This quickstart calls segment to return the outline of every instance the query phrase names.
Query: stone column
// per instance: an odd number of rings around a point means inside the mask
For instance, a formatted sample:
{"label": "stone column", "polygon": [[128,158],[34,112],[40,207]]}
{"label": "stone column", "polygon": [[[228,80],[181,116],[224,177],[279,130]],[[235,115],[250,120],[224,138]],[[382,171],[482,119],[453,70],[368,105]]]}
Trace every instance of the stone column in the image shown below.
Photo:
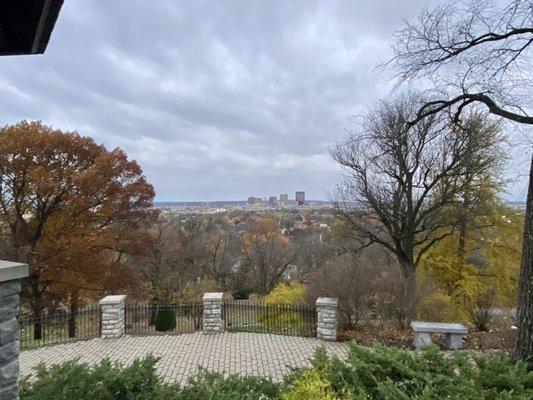
{"label": "stone column", "polygon": [[322,340],[331,341],[337,341],[337,306],[338,300],[334,298],[321,297],[316,300],[317,322],[317,338]]}
{"label": "stone column", "polygon": [[101,312],[101,338],[106,339],[112,339],[119,338],[124,335],[125,325],[124,311],[126,295],[109,295],[100,300]]}
{"label": "stone column", "polygon": [[4,261],[0,261],[0,400],[15,400],[19,399],[18,392],[19,362],[18,358],[20,349],[18,338],[18,324],[17,319],[20,309],[20,300],[19,295],[21,287],[21,279],[28,277],[29,269],[27,264],[16,263]]}
{"label": "stone column", "polygon": [[205,334],[212,333],[217,333],[221,331],[222,327],[222,303],[223,293],[219,292],[212,293],[205,293],[203,297],[203,331]]}

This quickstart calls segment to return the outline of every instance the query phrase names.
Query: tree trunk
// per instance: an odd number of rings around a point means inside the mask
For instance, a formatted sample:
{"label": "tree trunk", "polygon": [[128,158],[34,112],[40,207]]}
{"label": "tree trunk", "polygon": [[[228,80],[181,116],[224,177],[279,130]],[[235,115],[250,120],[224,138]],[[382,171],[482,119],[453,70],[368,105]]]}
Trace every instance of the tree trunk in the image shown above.
{"label": "tree trunk", "polygon": [[[34,330],[33,339],[37,341],[42,339],[42,331],[43,331],[41,322],[40,321],[40,316],[38,316],[35,321],[33,325]],[[33,315],[37,315],[39,314],[35,314]]]}
{"label": "tree trunk", "polygon": [[157,307],[160,303],[157,299],[157,298],[153,297],[150,306],[149,326],[154,326],[157,314]]}
{"label": "tree trunk", "polygon": [[399,309],[400,313],[398,317],[399,321],[400,322],[405,325],[407,322],[416,318],[416,309],[418,301],[416,274],[415,266],[411,263],[405,260],[400,260],[400,264],[404,280],[403,291],[403,298],[399,300],[403,303],[399,305]]}
{"label": "tree trunk", "polygon": [[44,307],[43,307],[41,302],[40,293],[38,289],[38,280],[33,277],[30,277],[30,290],[32,298],[30,300],[30,305],[34,317],[33,332],[33,340],[41,340],[43,337],[43,327],[41,321],[43,311]]}
{"label": "tree trunk", "polygon": [[465,189],[463,202],[462,202],[460,207],[459,228],[459,232],[458,251],[457,253],[460,272],[463,269],[465,261],[466,247],[466,240],[468,227],[469,213],[471,203],[469,187],[471,178],[469,176],[465,178],[468,182]]}
{"label": "tree trunk", "polygon": [[76,336],[76,318],[78,310],[78,299],[76,295],[72,295],[71,297],[70,306],[70,310],[68,322],[68,334],[69,338],[75,338]]}
{"label": "tree trunk", "polygon": [[516,353],[517,357],[529,363],[533,363],[533,155],[532,153],[526,209],[524,226],[522,256],[520,274],[518,308],[518,336],[516,344]]}

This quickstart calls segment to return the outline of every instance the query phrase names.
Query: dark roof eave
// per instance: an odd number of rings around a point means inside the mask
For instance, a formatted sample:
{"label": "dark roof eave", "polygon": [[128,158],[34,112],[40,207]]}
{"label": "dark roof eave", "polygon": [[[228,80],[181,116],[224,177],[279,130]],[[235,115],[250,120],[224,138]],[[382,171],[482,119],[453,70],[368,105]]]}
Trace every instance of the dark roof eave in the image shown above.
{"label": "dark roof eave", "polygon": [[41,54],[45,51],[57,19],[64,0],[19,0],[16,2],[9,1],[5,2],[0,2],[0,56],[13,55]]}

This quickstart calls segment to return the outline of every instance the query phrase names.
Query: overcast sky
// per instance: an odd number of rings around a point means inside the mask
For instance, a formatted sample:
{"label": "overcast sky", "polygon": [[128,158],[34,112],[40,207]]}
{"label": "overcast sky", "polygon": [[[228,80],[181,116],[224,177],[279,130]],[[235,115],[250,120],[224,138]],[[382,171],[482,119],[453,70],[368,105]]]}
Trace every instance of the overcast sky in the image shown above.
{"label": "overcast sky", "polygon": [[[119,146],[140,163],[150,182],[155,186],[158,200],[239,200],[251,195],[260,196],[305,190],[309,199],[325,199],[340,178],[340,172],[328,155],[328,146],[342,138],[345,130],[351,126],[350,116],[362,112],[368,104],[391,93],[390,76],[373,68],[390,57],[390,33],[422,3],[415,0],[287,1],[228,1],[68,0],[63,7],[45,55],[22,57],[1,57],[0,62],[0,120],[3,125],[25,119],[38,119],[57,128],[77,131],[110,148]],[[525,186],[520,182],[507,197],[513,199],[525,198]]]}

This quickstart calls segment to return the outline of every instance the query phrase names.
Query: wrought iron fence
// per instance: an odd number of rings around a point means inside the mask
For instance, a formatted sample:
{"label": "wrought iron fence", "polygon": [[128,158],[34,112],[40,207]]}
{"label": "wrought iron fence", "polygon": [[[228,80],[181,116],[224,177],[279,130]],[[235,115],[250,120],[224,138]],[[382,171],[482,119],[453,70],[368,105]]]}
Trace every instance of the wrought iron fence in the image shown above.
{"label": "wrought iron fence", "polygon": [[62,309],[44,312],[40,315],[27,315],[21,314],[18,319],[19,323],[19,337],[21,349],[29,349],[42,346],[99,337],[101,332],[101,310],[99,306],[92,306],[80,309],[74,312]]}
{"label": "wrought iron fence", "polygon": [[316,309],[305,306],[284,304],[268,304],[244,300],[227,300],[223,302],[222,315],[225,331],[232,331],[268,333],[298,336],[312,337],[316,335]]}
{"label": "wrought iron fence", "polygon": [[[203,307],[201,302],[183,302],[185,303],[167,304],[162,304],[158,305],[142,303],[125,304],[125,333],[133,335],[142,335],[162,333],[185,333],[198,331],[202,329],[202,321]],[[157,314],[162,312],[170,312],[171,318],[175,318],[175,326],[158,332],[156,325]]]}

